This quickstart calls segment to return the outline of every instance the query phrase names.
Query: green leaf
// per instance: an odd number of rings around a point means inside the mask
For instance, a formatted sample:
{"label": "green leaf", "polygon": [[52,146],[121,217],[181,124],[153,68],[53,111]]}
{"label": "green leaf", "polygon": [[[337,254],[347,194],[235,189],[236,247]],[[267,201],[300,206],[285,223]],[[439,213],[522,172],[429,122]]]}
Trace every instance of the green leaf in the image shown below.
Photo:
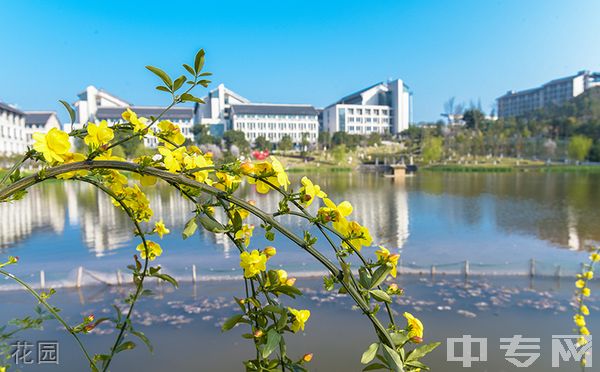
{"label": "green leaf", "polygon": [[119,345],[115,350],[115,354],[127,350],[131,350],[135,348],[136,346],[136,344],[134,342],[130,341],[126,341]]}
{"label": "green leaf", "polygon": [[371,288],[370,284],[371,282],[371,278],[364,267],[360,267],[362,268],[359,268],[359,283],[365,288]]}
{"label": "green leaf", "polygon": [[198,219],[204,228],[209,231],[216,233],[222,233],[228,231],[228,229],[226,228],[220,223],[205,215],[200,215]]}
{"label": "green leaf", "polygon": [[157,274],[153,275],[153,276],[168,282],[174,286],[176,288],[178,287],[178,283],[172,276],[162,273],[164,274]]}
{"label": "green leaf", "polygon": [[276,348],[280,342],[281,336],[276,330],[272,329],[270,329],[267,334],[267,341],[263,348],[261,353],[263,358],[267,358]]}
{"label": "green leaf", "polygon": [[150,341],[148,337],[142,332],[133,330],[128,331],[133,335],[137,337],[144,342],[144,343],[148,348],[151,353],[153,352],[153,346]]}
{"label": "green leaf", "polygon": [[222,331],[227,331],[231,329],[243,319],[244,314],[237,314],[227,319],[221,327]]}
{"label": "green leaf", "polygon": [[361,359],[361,363],[363,364],[367,364],[371,362],[375,357],[379,348],[379,343],[372,343],[362,355]]}
{"label": "green leaf", "polygon": [[384,281],[391,270],[391,266],[387,265],[380,266],[373,274],[370,286],[370,288],[374,288],[376,287]]}
{"label": "green leaf", "polygon": [[405,343],[409,341],[409,339],[407,335],[403,333],[397,332],[393,332],[395,333],[390,333],[390,336],[394,343],[397,347],[403,346]]}
{"label": "green leaf", "polygon": [[385,292],[383,290],[375,289],[368,292],[377,300],[383,302],[391,303],[392,301],[391,297]]}
{"label": "green leaf", "polygon": [[405,365],[417,368],[419,368],[422,370],[430,370],[430,368],[421,362],[414,360],[416,361],[411,361],[406,363]]}
{"label": "green leaf", "polygon": [[72,125],[75,121],[76,115],[74,110],[73,109],[70,104],[63,100],[59,100],[60,103],[65,107],[69,114]]}
{"label": "green leaf", "polygon": [[187,222],[182,233],[183,239],[186,239],[193,235],[197,229],[196,216],[195,216],[188,220]]}
{"label": "green leaf", "polygon": [[288,317],[287,311],[284,311],[279,319],[278,318],[277,325],[277,329],[280,330],[284,329],[287,325]]}
{"label": "green leaf", "polygon": [[204,49],[200,49],[196,55],[195,57],[194,64],[194,69],[197,75],[200,71],[201,71],[204,65],[205,59],[205,53]]}
{"label": "green leaf", "polygon": [[180,98],[181,98],[182,101],[192,102],[196,102],[204,105],[205,101],[188,93],[183,93]]}
{"label": "green leaf", "polygon": [[383,354],[391,369],[395,372],[404,372],[403,364],[401,359],[399,355],[395,350],[384,344],[382,344],[383,346]]}
{"label": "green leaf", "polygon": [[173,88],[174,91],[178,90],[183,85],[186,80],[187,82],[187,77],[183,75],[182,75],[179,77],[174,81]]}
{"label": "green leaf", "polygon": [[300,296],[303,294],[302,293],[298,288],[291,286],[284,285],[284,286],[277,287],[277,292],[279,292],[289,296],[290,297],[295,298],[296,295]]}
{"label": "green leaf", "polygon": [[149,65],[145,67],[158,76],[167,86],[172,88],[173,87],[173,83],[171,79],[166,72],[165,73],[162,69],[152,66]]}
{"label": "green leaf", "polygon": [[380,363],[375,363],[365,367],[362,371],[369,371],[383,369],[387,369],[388,367]]}
{"label": "green leaf", "polygon": [[164,86],[160,85],[156,87],[156,89],[162,91],[166,92],[171,93],[171,90],[168,88]]}
{"label": "green leaf", "polygon": [[413,361],[418,360],[425,356],[425,355],[429,353],[442,344],[440,342],[436,342],[430,344],[424,345],[414,349],[413,351],[409,353],[406,360],[409,361]]}
{"label": "green leaf", "polygon": [[196,74],[194,70],[191,66],[187,64],[183,64],[183,66],[191,75],[195,76]]}

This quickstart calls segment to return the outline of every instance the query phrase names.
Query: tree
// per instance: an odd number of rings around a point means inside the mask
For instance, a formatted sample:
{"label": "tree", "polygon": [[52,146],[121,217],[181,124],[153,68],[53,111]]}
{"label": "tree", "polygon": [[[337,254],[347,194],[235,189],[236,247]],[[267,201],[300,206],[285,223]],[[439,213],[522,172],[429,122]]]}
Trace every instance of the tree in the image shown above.
{"label": "tree", "polygon": [[341,144],[333,148],[332,153],[333,157],[338,164],[341,163],[346,160],[346,145],[342,144]]}
{"label": "tree", "polygon": [[318,137],[318,143],[321,148],[324,148],[325,146],[330,147],[331,145],[331,136],[329,132],[327,131],[320,131]]}
{"label": "tree", "polygon": [[229,148],[233,145],[235,145],[242,151],[246,151],[251,147],[246,139],[244,132],[240,131],[233,130],[229,130],[224,133],[223,138],[225,142],[227,148]]}
{"label": "tree", "polygon": [[288,135],[284,135],[279,142],[277,146],[279,150],[283,151],[284,153],[287,151],[291,150],[293,147],[293,143],[292,138]]}
{"label": "tree", "polygon": [[194,142],[199,145],[215,143],[216,138],[210,134],[210,130],[207,125],[195,124],[192,128],[192,132],[194,135]]}
{"label": "tree", "polygon": [[376,132],[371,132],[367,140],[367,144],[370,146],[378,145],[381,144],[381,136],[380,134]]}
{"label": "tree", "polygon": [[267,140],[265,136],[261,135],[256,138],[254,142],[254,149],[259,150],[269,150],[272,148],[272,144]]}
{"label": "tree", "polygon": [[569,158],[578,162],[585,160],[589,153],[592,146],[592,139],[581,135],[577,135],[572,137],[569,143],[568,148],[568,154]]}
{"label": "tree", "polygon": [[439,161],[441,158],[443,150],[443,143],[442,138],[438,137],[428,137],[423,141],[422,152],[423,160],[428,163],[434,161]]}
{"label": "tree", "polygon": [[470,108],[464,112],[463,117],[464,122],[466,127],[470,129],[479,129],[481,125],[485,119],[485,114],[480,110],[476,108]]}

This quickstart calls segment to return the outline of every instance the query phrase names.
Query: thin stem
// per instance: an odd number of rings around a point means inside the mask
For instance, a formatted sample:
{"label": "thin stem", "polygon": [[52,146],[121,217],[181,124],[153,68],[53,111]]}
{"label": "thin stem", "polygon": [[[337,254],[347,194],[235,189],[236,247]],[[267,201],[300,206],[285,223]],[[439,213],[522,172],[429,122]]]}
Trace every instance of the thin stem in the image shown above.
{"label": "thin stem", "polygon": [[41,303],[50,313],[55,319],[61,323],[70,334],[74,337],[89,363],[91,368],[95,371],[98,371],[93,360],[88,353],[83,343],[79,337],[67,323],[58,313],[52,306],[48,304],[46,300],[41,297],[31,286],[16,276],[0,268],[0,274],[1,274],[15,281],[23,287]]}
{"label": "thin stem", "polygon": [[3,185],[16,170],[30,157],[30,153],[29,151],[11,167],[3,177],[1,181],[0,180],[0,185]]}

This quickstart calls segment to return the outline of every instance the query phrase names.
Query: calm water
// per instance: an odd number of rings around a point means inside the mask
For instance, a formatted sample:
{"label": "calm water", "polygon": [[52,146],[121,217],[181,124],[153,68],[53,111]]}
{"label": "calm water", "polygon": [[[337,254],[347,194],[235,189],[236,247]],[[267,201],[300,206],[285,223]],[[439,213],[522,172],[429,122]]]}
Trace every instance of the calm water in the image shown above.
{"label": "calm water", "polygon": [[[564,273],[574,269],[584,257],[582,251],[587,244],[600,240],[600,174],[553,174],[531,173],[497,174],[433,173],[423,172],[400,183],[374,174],[319,174],[311,177],[324,188],[335,201],[350,200],[355,207],[354,218],[370,228],[375,242],[402,252],[402,265],[417,270],[429,270],[430,264],[438,265],[438,270],[460,270],[462,261],[470,259],[472,271],[527,271],[529,258],[537,259],[537,272],[552,274],[560,264]],[[107,198],[86,185],[51,183],[32,189],[24,200],[11,204],[0,205],[0,255],[18,255],[23,263],[15,269],[22,274],[32,274],[44,268],[48,281],[71,277],[79,264],[90,270],[112,272],[128,263],[138,242],[131,238],[132,226],[122,212],[113,207]],[[166,187],[147,189],[157,218],[163,218],[173,232],[161,242],[165,252],[161,260],[163,265],[175,275],[189,275],[191,263],[197,265],[199,275],[210,276],[238,274],[238,261],[234,246],[222,235],[201,233],[185,241],[181,239],[181,229],[191,214],[192,206]],[[283,239],[277,238],[274,244],[280,253],[273,262],[295,272],[321,270],[316,262]],[[251,185],[245,185],[241,194],[269,211],[277,210],[276,194],[257,195]],[[304,221],[282,216],[282,222],[299,232],[306,227]],[[253,244],[260,249],[268,244],[257,227]],[[321,245],[324,252],[331,252],[326,246]]]}
{"label": "calm water", "polygon": [[[473,272],[526,272],[529,258],[536,258],[538,272],[552,274],[559,264],[567,274],[586,258],[585,245],[600,240],[600,175],[554,174],[493,174],[423,173],[399,183],[373,174],[344,174],[313,175],[335,201],[350,200],[355,207],[355,218],[370,228],[376,242],[401,251],[405,269],[428,271],[433,263],[441,270],[460,269],[462,260],[470,260]],[[440,341],[465,334],[489,338],[490,361],[471,370],[481,371],[512,371],[499,349],[499,338],[521,334],[542,339],[542,357],[529,371],[550,371],[551,334],[570,334],[572,280],[547,278],[474,277],[466,281],[461,277],[440,275],[433,279],[415,276],[402,277],[399,284],[406,288],[407,295],[392,305],[397,312],[412,311],[426,322],[426,339]],[[0,207],[0,236],[1,256],[18,255],[22,261],[12,269],[36,284],[39,270],[45,270],[47,280],[53,283],[73,283],[76,267],[80,264],[104,280],[114,279],[116,270],[130,263],[137,241],[131,238],[132,224],[103,196],[87,186],[55,183],[32,189],[26,200]],[[143,300],[133,320],[154,340],[157,351],[153,356],[141,347],[117,359],[114,371],[141,368],[148,371],[173,370],[229,371],[241,369],[241,361],[253,352],[240,336],[241,328],[222,335],[218,325],[235,310],[231,297],[242,293],[239,281],[202,281],[196,286],[185,284],[176,292],[165,285],[156,288],[157,298]],[[350,300],[321,291],[319,279],[299,278],[298,284],[306,294],[297,304],[314,310],[306,334],[297,334],[288,341],[291,351],[317,353],[311,371],[359,371],[358,356],[372,340],[372,331],[358,312],[350,310]],[[148,191],[157,218],[163,218],[173,232],[161,242],[165,252],[160,261],[172,274],[189,278],[191,264],[196,264],[200,276],[209,279],[240,274],[235,249],[223,236],[203,233],[182,241],[180,228],[191,215],[192,206],[161,186]],[[110,305],[126,295],[126,288],[100,286],[61,290],[53,299],[72,323],[87,313],[104,314],[110,312]],[[28,368],[24,370],[80,371],[86,367],[73,342],[48,324],[44,332],[23,334],[24,340],[60,340],[62,350],[60,367]],[[279,237],[274,244],[280,252],[270,264],[283,266],[293,272],[312,272],[320,269],[313,260]],[[32,300],[23,292],[4,292],[0,323],[31,310]],[[462,371],[461,366],[446,362],[444,345],[427,359],[434,371]],[[111,329],[101,329],[85,339],[95,352],[106,349],[114,336]],[[272,212],[278,207],[275,195],[259,196],[246,184],[242,194]],[[600,303],[595,295],[591,300],[590,330],[594,333],[600,323]],[[285,216],[282,221],[299,233],[305,226],[302,222]],[[268,244],[257,229],[253,244],[260,249]],[[578,371],[576,363],[560,367],[561,371]],[[598,283],[593,283],[594,293],[599,291]]]}

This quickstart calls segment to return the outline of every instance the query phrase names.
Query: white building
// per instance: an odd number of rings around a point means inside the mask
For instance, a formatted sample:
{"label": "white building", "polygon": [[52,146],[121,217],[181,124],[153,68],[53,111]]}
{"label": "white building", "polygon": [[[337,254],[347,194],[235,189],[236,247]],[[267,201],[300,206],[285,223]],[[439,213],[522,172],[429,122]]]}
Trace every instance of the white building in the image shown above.
{"label": "white building", "polygon": [[592,87],[600,86],[600,73],[591,73],[588,71],[581,71],[575,75],[563,78],[553,80],[539,87],[517,92],[513,91],[509,91],[504,95],[497,99],[498,107],[498,116],[502,118],[517,116],[524,114],[546,107],[553,105],[559,105],[581,94]]}
{"label": "white building", "polygon": [[40,132],[44,133],[48,132],[52,128],[62,129],[61,123],[56,113],[52,111],[26,111],[25,131],[27,144],[32,146],[34,141],[32,137],[34,132]]}
{"label": "white building", "polygon": [[0,101],[0,156],[9,156],[18,154],[22,154],[26,151],[27,143],[26,130],[25,126],[26,120],[26,114],[22,111]]}
{"label": "white building", "polygon": [[[136,106],[113,95],[103,90],[100,90],[93,86],[88,86],[85,91],[81,92],[78,96],[79,99],[74,103],[77,115],[76,123],[73,129],[81,128],[88,122],[98,122],[104,120],[110,123],[115,123],[123,120],[120,115],[128,108],[137,113],[139,117],[158,117],[165,107],[157,106]],[[194,138],[192,130],[194,123],[194,109],[191,107],[185,107],[177,106],[172,108],[161,117],[161,120],[169,120],[180,126],[183,134],[186,138],[192,141]],[[153,147],[157,146],[157,139],[153,138],[145,138],[145,142],[146,146]]]}
{"label": "white building", "polygon": [[300,144],[305,136],[309,143],[316,143],[318,139],[319,126],[317,110],[312,106],[308,105],[272,104],[239,104],[231,106],[231,129],[244,132],[246,139],[252,143],[260,136],[262,136],[272,143],[278,143],[285,135],[289,136],[294,144]]}
{"label": "white building", "polygon": [[323,130],[333,133],[340,131],[352,134],[388,133],[397,134],[407,129],[412,121],[412,94],[408,86],[398,79],[386,83],[381,82],[347,96],[323,110]]}
{"label": "white building", "polygon": [[318,138],[319,124],[317,111],[313,106],[307,105],[283,104],[267,104],[251,103],[251,101],[220,84],[217,88],[209,92],[207,96],[203,98],[206,104],[195,104],[196,123],[209,126],[211,135],[219,137],[227,130],[236,130],[243,131],[247,140],[252,143],[258,136],[263,136],[272,143],[277,143],[285,134],[289,135],[294,143],[298,144],[302,142],[302,137],[305,132],[309,143],[316,143]]}

